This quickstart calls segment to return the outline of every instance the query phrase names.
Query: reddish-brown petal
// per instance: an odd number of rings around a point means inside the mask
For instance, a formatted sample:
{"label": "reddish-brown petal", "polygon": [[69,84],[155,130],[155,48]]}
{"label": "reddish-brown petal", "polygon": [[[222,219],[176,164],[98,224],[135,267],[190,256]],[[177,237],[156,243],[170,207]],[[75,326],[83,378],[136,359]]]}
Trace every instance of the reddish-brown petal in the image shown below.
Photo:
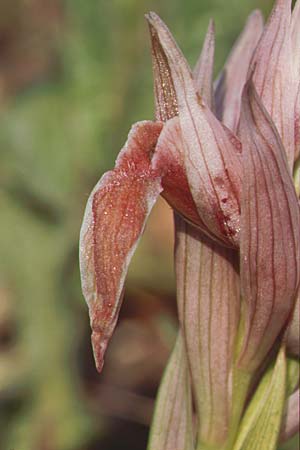
{"label": "reddish-brown petal", "polygon": [[260,364],[287,323],[293,309],[297,289],[299,282],[300,246],[299,241],[300,217],[297,198],[286,160],[283,147],[277,131],[259,98],[252,83],[249,83],[244,91],[240,127],[240,135],[243,147],[243,183],[241,229],[241,270],[242,290],[246,311],[246,326],[244,342],[240,362],[244,367],[251,368]]}
{"label": "reddish-brown petal", "polygon": [[239,141],[218,121],[197,93],[193,78],[187,63],[166,26],[155,13],[150,13],[147,17],[151,27],[152,36],[156,33],[156,38],[160,44],[160,48],[168,62],[176,95],[182,139],[185,170],[192,195],[199,215],[206,226],[214,234],[221,239],[225,239],[229,245],[238,246],[240,205],[241,167],[240,155],[241,149]]}
{"label": "reddish-brown petal", "polygon": [[152,161],[152,168],[162,175],[162,184],[163,190],[162,195],[172,207],[186,220],[191,223],[213,239],[223,244],[227,244],[226,239],[218,238],[213,234],[202,220],[198,213],[197,208],[193,199],[188,182],[184,163],[183,146],[179,117],[174,117],[165,124],[157,143],[156,149]]}
{"label": "reddish-brown petal", "polygon": [[154,28],[149,23],[149,29],[151,38],[152,60],[154,86],[155,108],[155,115],[157,120],[164,122],[178,114],[177,100],[169,63],[163,50],[160,42]]}
{"label": "reddish-brown petal", "polygon": [[295,146],[295,127],[294,106],[296,101],[297,89],[294,77],[292,64],[291,27],[291,0],[277,0],[265,28],[264,32],[255,52],[252,64],[255,69],[253,78],[254,84],[264,106],[270,115],[278,131],[283,143],[288,159],[291,170],[294,162]]}
{"label": "reddish-brown petal", "polygon": [[101,372],[105,350],[116,324],[121,303],[124,281],[129,263],[144,228],[146,219],[153,205],[162,189],[160,179],[150,168],[152,154],[162,127],[160,123],[146,122],[141,122],[136,124],[130,132],[128,140],[118,157],[115,169],[105,174],[100,180],[92,192],[87,204],[80,236],[80,263],[82,286],[82,290],[89,307],[92,332],[92,341],[97,368]]}
{"label": "reddish-brown petal", "polygon": [[214,111],[213,86],[214,55],[215,47],[215,35],[214,22],[211,20],[209,24],[205,39],[201,53],[199,58],[194,69],[193,74],[196,88],[201,97],[205,100],[206,104]]}
{"label": "reddish-brown petal", "polygon": [[152,160],[152,168],[163,175],[162,184],[164,190],[162,194],[164,198],[168,201],[173,208],[179,212],[184,217],[196,225],[206,228],[198,214],[197,209],[190,191],[184,167],[183,146],[180,125],[178,117],[175,117],[167,122],[164,127],[157,144],[155,153]]}
{"label": "reddish-brown petal", "polygon": [[215,89],[216,105],[216,113],[218,118],[232,131],[236,132],[240,116],[242,92],[247,79],[250,62],[263,30],[263,18],[261,12],[256,10],[249,16],[244,28],[237,40],[216,83]]}
{"label": "reddish-brown petal", "polygon": [[184,162],[183,147],[179,117],[174,117],[165,124],[158,141],[152,161],[152,168],[162,175],[162,184],[163,190],[162,195],[177,213],[189,222],[202,231],[208,236],[220,244],[228,246],[228,242],[225,236],[226,231],[224,226],[224,236],[215,236],[202,220],[199,214],[191,193],[187,178]]}
{"label": "reddish-brown petal", "polygon": [[193,388],[196,409],[199,419],[199,427],[198,440],[209,443],[215,448],[227,439],[232,411],[232,396],[233,388],[232,370],[237,331],[239,320],[240,298],[238,268],[238,251],[220,246],[212,241],[179,217],[175,216],[176,235],[175,258],[179,318],[185,341]]}

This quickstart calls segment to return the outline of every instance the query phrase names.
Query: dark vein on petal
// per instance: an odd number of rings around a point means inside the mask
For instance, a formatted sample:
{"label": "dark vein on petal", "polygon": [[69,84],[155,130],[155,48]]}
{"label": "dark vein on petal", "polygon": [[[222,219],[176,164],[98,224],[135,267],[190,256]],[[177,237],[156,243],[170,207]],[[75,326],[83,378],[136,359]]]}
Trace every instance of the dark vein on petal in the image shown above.
{"label": "dark vein on petal", "polygon": [[[276,36],[275,37],[273,32],[273,40],[270,49],[269,53],[268,58],[269,59],[265,60],[265,66],[268,67],[269,67],[270,60],[272,59],[274,47],[276,42],[277,41],[279,32],[274,34],[276,34]],[[268,70],[265,70],[265,71],[260,91],[262,96],[265,89],[266,79],[269,74]],[[264,37],[266,36],[269,31],[269,28],[266,32],[266,34]],[[278,13],[274,11],[275,14],[273,14],[274,17],[274,15],[278,14]],[[265,39],[264,39],[260,42],[264,42]],[[261,53],[260,56],[260,61],[261,59]]]}
{"label": "dark vein on petal", "polygon": [[[171,413],[169,417],[168,424],[168,433],[166,433],[165,446],[164,446],[165,448],[168,442],[170,429],[172,433],[173,431],[173,429],[171,429],[171,425],[173,421],[174,417],[175,409],[174,407],[171,409]],[[175,395],[175,402],[176,400],[176,396],[179,390],[178,387],[180,381],[180,373],[178,370],[178,361],[177,363],[177,367],[174,368],[176,379],[175,389],[174,390],[176,394]],[[173,377],[169,385],[172,390],[173,390],[174,382],[174,377]]]}
{"label": "dark vein on petal", "polygon": [[[295,261],[297,261],[296,249],[297,245],[297,241],[296,232],[297,228],[295,225],[293,217],[294,217],[291,210],[291,198],[289,198],[288,192],[285,188],[284,175],[290,180],[291,184],[290,175],[284,156],[280,150],[276,156],[272,146],[264,135],[259,125],[259,122],[255,122],[255,126],[256,126],[259,133],[265,144],[268,148],[269,152],[270,152],[269,157],[272,157],[274,163],[276,167],[283,186],[283,194],[284,194],[287,207],[285,210],[285,218],[288,212],[288,221],[292,232],[293,246],[294,251]],[[280,143],[278,143],[278,148],[281,148]],[[285,174],[282,173],[284,170]],[[296,264],[297,268],[299,266]]]}
{"label": "dark vein on petal", "polygon": [[[244,202],[248,207],[248,214],[245,218],[247,229],[247,233],[245,233],[248,238],[247,265],[248,273],[246,283],[246,299],[248,298],[247,304],[249,311],[249,317],[247,327],[247,336],[245,341],[243,354],[244,354],[249,344],[250,334],[252,326],[255,308],[256,308],[257,298],[257,280],[255,274],[253,271],[253,258],[255,261],[256,268],[258,264],[258,238],[257,231],[253,232],[257,229],[258,212],[257,207],[257,196],[256,183],[253,183],[252,187],[253,191],[253,195],[250,195],[250,188],[249,177],[248,180],[248,187]],[[248,161],[247,172],[246,176],[248,177],[248,172],[255,173],[252,151],[249,151],[247,157]],[[255,213],[253,216],[253,207],[251,207],[251,197],[255,205]],[[249,139],[249,132],[252,139],[252,131],[247,130],[248,135],[246,139]],[[255,220],[256,226],[252,226],[252,218]],[[256,242],[252,244],[252,239]],[[253,287],[255,290],[255,295],[253,292]]]}
{"label": "dark vein on petal", "polygon": [[[258,151],[257,156],[260,162],[257,170],[261,169],[260,173],[262,174],[264,182],[265,188],[265,192],[267,196],[269,207],[270,221],[271,219],[272,228],[268,231],[270,231],[271,242],[270,249],[270,254],[268,260],[270,261],[271,265],[273,291],[273,293],[270,298],[271,302],[271,307],[264,330],[266,330],[267,325],[269,324],[274,310],[274,305],[276,297],[275,269],[274,250],[274,220],[273,216],[272,207],[271,195],[268,182],[267,183],[267,178],[264,165],[262,159],[260,151]],[[253,322],[255,322],[256,315],[258,314],[258,308],[256,308],[254,313]],[[259,284],[260,284],[260,279],[261,277],[259,272],[256,277]],[[261,331],[262,340],[264,335],[265,331]],[[264,282],[262,279],[262,284],[261,289],[262,289]],[[266,301],[266,299],[261,298],[262,301]],[[262,249],[262,246],[258,247]]]}
{"label": "dark vein on petal", "polygon": [[213,373],[212,364],[213,366],[212,359],[211,339],[212,329],[212,312],[214,299],[213,290],[214,267],[213,262],[214,264],[214,253],[211,249],[209,250],[210,256],[210,267],[209,272],[210,276],[209,285],[209,297],[207,306],[209,311],[209,316],[208,320],[209,324],[208,329],[208,353],[209,357],[208,361],[208,365],[209,373],[208,371],[209,381],[208,379],[210,390],[211,404],[209,424],[209,434],[211,433],[212,421],[214,416],[213,399],[213,378],[212,371]]}

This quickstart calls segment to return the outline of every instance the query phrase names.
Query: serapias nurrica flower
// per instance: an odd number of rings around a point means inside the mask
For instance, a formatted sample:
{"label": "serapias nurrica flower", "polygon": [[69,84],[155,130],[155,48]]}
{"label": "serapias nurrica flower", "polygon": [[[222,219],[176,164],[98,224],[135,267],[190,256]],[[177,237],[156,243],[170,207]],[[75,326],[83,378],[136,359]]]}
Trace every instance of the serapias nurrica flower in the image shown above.
{"label": "serapias nurrica flower", "polygon": [[202,54],[194,70],[190,68],[168,29],[156,14],[150,13],[147,17],[151,33],[156,107],[156,122],[140,122],[134,126],[113,170],[104,175],[94,189],[89,199],[81,232],[80,257],[83,291],[90,309],[93,346],[98,368],[102,368],[104,353],[117,321],[127,269],[132,255],[144,228],[147,217],[158,196],[162,194],[183,221],[215,244],[240,254],[240,287],[242,296],[245,330],[239,362],[251,371],[262,363],[274,343],[287,326],[293,310],[299,282],[299,231],[300,227],[299,206],[292,179],[292,168],[299,151],[300,54],[299,49],[300,8],[298,0],[292,14],[290,0],[278,0],[264,29],[261,14],[255,11],[249,18],[213,90],[212,78],[214,43],[213,23],[210,24]]}

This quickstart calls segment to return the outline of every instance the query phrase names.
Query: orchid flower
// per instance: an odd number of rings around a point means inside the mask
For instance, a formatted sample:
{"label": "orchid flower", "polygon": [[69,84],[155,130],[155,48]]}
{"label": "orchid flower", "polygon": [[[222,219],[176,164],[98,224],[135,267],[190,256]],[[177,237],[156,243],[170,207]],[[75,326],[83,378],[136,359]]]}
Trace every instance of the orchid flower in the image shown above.
{"label": "orchid flower", "polygon": [[[154,12],[147,15],[151,38],[154,81],[156,120],[140,122],[134,125],[112,171],[103,175],[89,197],[80,234],[80,263],[83,293],[89,306],[94,354],[98,371],[102,369],[106,349],[117,322],[129,263],[144,229],[147,218],[158,197],[162,195],[173,209],[175,218],[175,261],[179,323],[178,337],[158,397],[148,450],[215,449],[252,449],[262,420],[273,414],[273,427],[260,449],[275,449],[283,417],[287,384],[287,349],[294,354],[299,350],[299,308],[300,244],[299,177],[300,121],[300,0],[291,12],[291,0],[278,0],[265,26],[260,11],[254,11],[249,17],[217,81],[213,84],[214,24],[210,22],[201,54],[192,71],[167,27]],[[260,380],[260,384],[253,395],[253,386]],[[278,397],[272,392],[278,388]]]}

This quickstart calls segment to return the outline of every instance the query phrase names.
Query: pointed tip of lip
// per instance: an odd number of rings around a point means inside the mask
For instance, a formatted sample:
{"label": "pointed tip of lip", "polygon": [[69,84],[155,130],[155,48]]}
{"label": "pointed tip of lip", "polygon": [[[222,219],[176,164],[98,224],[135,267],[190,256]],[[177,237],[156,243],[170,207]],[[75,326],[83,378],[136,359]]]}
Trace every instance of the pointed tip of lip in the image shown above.
{"label": "pointed tip of lip", "polygon": [[108,339],[100,332],[93,331],[91,337],[92,344],[95,362],[96,368],[99,374],[100,372],[101,374],[104,364],[104,357],[107,347],[108,343]]}

